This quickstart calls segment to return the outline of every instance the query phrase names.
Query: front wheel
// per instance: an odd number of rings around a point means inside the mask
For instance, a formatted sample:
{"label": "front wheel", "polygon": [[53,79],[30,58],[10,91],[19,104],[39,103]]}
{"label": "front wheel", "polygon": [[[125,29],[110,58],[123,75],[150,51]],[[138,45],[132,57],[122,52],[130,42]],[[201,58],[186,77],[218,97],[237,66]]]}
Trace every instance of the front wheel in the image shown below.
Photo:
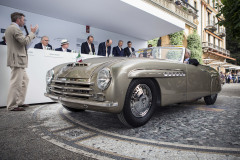
{"label": "front wheel", "polygon": [[156,100],[157,96],[156,95],[157,93],[155,89],[156,87],[153,81],[148,79],[136,79],[131,82],[127,91],[127,92],[124,105],[122,112],[118,115],[119,120],[125,125],[129,127],[137,127],[141,126],[145,124],[149,121],[153,114],[155,110],[156,106]]}
{"label": "front wheel", "polygon": [[204,97],[204,100],[207,105],[211,105],[215,103],[217,98],[217,95],[219,94],[215,94],[208,96]]}
{"label": "front wheel", "polygon": [[82,112],[86,110],[83,109],[78,109],[67,107],[69,106],[62,105],[63,107],[69,111],[74,112]]}

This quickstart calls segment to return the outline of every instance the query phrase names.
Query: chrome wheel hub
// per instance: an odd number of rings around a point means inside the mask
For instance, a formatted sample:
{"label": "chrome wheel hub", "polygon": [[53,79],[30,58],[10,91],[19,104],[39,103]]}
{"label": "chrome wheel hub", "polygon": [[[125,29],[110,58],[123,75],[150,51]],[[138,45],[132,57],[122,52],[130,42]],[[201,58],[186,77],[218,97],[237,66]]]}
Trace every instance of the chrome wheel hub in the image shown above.
{"label": "chrome wheel hub", "polygon": [[150,88],[145,84],[141,84],[137,85],[132,94],[131,99],[130,105],[132,114],[136,117],[143,117],[147,114],[151,107],[152,101],[152,94]]}

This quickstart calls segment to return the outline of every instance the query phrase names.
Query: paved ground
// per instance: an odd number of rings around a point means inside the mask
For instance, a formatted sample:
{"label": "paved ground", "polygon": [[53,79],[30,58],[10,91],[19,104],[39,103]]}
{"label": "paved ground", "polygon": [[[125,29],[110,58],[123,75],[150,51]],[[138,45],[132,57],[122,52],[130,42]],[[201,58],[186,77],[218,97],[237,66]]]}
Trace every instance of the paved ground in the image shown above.
{"label": "paved ground", "polygon": [[0,159],[90,159],[94,158],[99,159],[179,159],[220,159],[224,160],[229,159],[240,159],[240,84],[225,84],[221,92],[215,105],[210,106],[206,106],[202,100],[193,103],[177,105],[159,108],[154,116],[145,126],[133,129],[127,128],[120,123],[115,115],[88,111],[80,113],[74,113],[64,110],[59,103],[40,105],[33,105],[25,112],[7,112],[5,108],[0,110]]}

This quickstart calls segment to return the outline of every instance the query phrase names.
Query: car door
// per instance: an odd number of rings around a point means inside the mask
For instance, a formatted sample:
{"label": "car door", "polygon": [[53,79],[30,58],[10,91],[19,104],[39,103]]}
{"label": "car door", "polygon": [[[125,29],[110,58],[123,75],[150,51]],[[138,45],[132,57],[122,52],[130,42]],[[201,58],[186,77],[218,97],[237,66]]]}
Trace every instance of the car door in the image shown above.
{"label": "car door", "polygon": [[195,100],[195,99],[209,95],[210,95],[211,85],[211,77],[208,71],[207,66],[200,65],[196,66],[189,64],[184,64],[186,65],[187,75],[187,99],[188,101]]}
{"label": "car door", "polygon": [[184,64],[170,63],[166,63],[165,67],[162,66],[162,68],[167,68],[160,71],[164,73],[164,77],[157,78],[157,80],[160,86],[161,92],[161,100],[162,106],[165,106],[171,104],[183,102],[186,102],[187,98],[187,94],[186,96],[187,90],[187,85],[186,80],[187,82],[186,73],[186,67]]}

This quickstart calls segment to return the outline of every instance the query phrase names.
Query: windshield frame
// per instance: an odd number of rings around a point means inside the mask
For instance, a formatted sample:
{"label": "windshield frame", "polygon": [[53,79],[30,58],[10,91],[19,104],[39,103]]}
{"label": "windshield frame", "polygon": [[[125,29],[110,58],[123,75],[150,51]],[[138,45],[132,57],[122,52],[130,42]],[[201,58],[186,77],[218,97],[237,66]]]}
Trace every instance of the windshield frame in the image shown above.
{"label": "windshield frame", "polygon": [[[155,59],[164,60],[176,62],[180,62],[183,63],[185,52],[185,47],[148,47],[150,48],[145,48],[137,50],[133,52],[132,53],[129,57],[133,57],[137,54],[134,53],[144,51],[148,52],[148,50],[152,50],[151,51],[152,54],[154,50],[159,50],[161,54],[162,49],[182,49],[182,53],[181,58],[180,60],[169,59],[165,59],[157,58],[155,53],[154,57],[151,58]],[[148,57],[136,57],[139,58],[150,58]]]}

